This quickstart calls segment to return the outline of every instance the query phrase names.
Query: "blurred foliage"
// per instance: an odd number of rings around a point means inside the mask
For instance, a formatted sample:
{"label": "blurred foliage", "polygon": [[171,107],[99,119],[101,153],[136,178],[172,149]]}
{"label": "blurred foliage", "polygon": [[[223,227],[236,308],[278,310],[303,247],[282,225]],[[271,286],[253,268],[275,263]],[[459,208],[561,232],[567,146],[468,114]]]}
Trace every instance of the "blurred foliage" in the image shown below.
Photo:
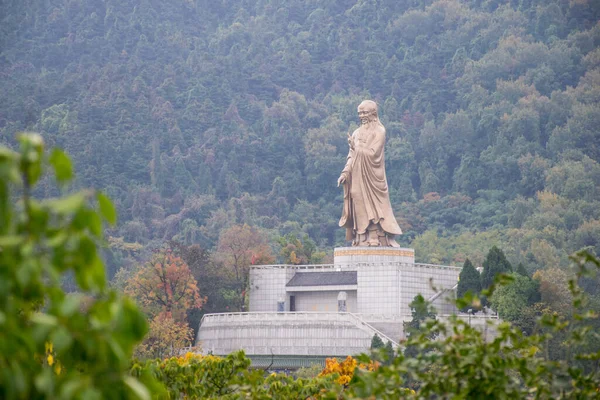
{"label": "blurred foliage", "polygon": [[224,357],[219,357],[211,355],[205,356],[189,353],[182,356],[159,360],[146,361],[145,363],[134,362],[131,371],[134,376],[139,376],[141,380],[145,376],[152,376],[164,384],[167,389],[167,393],[155,397],[173,399],[183,398],[222,399],[304,399],[308,398],[321,399],[338,399],[343,388],[332,379],[337,375],[320,378],[303,379],[275,373],[267,374],[262,370],[249,370],[250,360],[240,351]]}
{"label": "blurred foliage", "polygon": [[[127,370],[134,347],[147,332],[147,321],[131,300],[122,297],[107,288],[104,266],[97,249],[102,240],[103,220],[114,225],[117,214],[111,202],[102,192],[86,191],[74,192],[62,197],[39,200],[32,196],[45,168],[50,163],[59,186],[66,186],[73,174],[68,156],[60,150],[54,150],[49,157],[44,153],[44,141],[37,134],[21,134],[18,138],[20,145],[18,153],[0,146],[0,279],[0,397],[7,399],[46,398],[149,398],[149,392],[140,382],[129,375]],[[62,288],[62,277],[70,274],[75,277],[78,293],[66,293]]]}
{"label": "blurred foliage", "polygon": [[313,363],[310,367],[302,367],[297,370],[294,374],[295,378],[306,379],[311,379],[317,377],[323,369],[322,365],[321,365],[317,363]]}
{"label": "blurred foliage", "polygon": [[319,377],[324,377],[330,375],[337,376],[336,382],[346,387],[350,384],[357,369],[368,371],[373,371],[379,367],[379,363],[375,361],[370,361],[367,363],[359,363],[356,359],[351,356],[347,356],[342,362],[338,361],[337,358],[327,358],[326,360],[324,369],[320,372]]}

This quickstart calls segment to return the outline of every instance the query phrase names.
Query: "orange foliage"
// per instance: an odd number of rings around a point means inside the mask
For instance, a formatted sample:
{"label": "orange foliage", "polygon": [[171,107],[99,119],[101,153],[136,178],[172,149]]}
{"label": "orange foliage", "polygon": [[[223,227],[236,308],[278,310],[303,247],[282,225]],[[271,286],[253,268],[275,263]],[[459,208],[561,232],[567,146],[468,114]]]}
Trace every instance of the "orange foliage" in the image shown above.
{"label": "orange foliage", "polygon": [[135,349],[136,356],[143,359],[150,358],[164,358],[178,355],[181,349],[189,346],[193,339],[193,331],[186,322],[178,322],[174,320],[170,313],[164,313],[157,315],[150,323],[149,332],[142,343]]}
{"label": "orange foliage", "polygon": [[163,312],[170,313],[175,321],[181,321],[185,318],[186,310],[193,308],[201,308],[207,299],[201,297],[196,282],[187,264],[179,257],[172,254],[169,249],[158,253],[133,276],[127,281],[125,292],[134,298],[151,316],[155,316]]}
{"label": "orange foliage", "polygon": [[340,363],[336,358],[327,358],[325,367],[319,375],[320,377],[336,373],[340,375],[337,380],[338,384],[347,385],[352,380],[357,366],[361,369],[372,371],[378,368],[379,363],[375,361],[372,361],[368,364],[358,364],[356,360],[349,355],[345,360]]}

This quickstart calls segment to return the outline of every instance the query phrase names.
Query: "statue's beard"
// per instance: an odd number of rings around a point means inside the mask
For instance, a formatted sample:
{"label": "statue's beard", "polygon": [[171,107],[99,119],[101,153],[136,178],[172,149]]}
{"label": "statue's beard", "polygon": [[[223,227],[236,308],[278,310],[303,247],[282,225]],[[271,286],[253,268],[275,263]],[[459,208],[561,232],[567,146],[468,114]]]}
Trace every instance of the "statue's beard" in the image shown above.
{"label": "statue's beard", "polygon": [[368,125],[377,121],[378,119],[376,115],[373,115],[368,117],[363,120],[361,120],[361,125]]}

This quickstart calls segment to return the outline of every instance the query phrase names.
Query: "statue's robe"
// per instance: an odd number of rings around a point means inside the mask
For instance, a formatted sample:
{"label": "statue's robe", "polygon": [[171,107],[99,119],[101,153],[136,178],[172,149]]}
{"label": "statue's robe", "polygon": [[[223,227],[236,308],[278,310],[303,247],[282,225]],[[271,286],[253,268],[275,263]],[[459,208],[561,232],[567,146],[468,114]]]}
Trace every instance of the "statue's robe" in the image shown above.
{"label": "statue's robe", "polygon": [[402,232],[393,214],[390,202],[384,162],[385,128],[380,123],[371,123],[354,131],[352,138],[354,142],[354,149],[350,149],[344,171],[348,177],[344,185],[344,206],[342,216],[338,225],[346,228],[346,240],[354,240],[357,235],[365,233],[371,222],[375,224],[380,224],[381,228],[389,235],[398,235]]}

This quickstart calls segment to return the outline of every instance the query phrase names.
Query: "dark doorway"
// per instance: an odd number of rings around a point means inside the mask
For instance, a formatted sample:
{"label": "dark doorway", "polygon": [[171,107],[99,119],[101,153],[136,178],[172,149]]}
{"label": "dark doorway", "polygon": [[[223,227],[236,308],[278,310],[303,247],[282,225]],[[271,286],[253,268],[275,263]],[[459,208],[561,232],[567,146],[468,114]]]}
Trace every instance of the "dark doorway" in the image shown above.
{"label": "dark doorway", "polygon": [[289,302],[290,308],[290,312],[292,312],[296,311],[295,302],[295,296],[291,295],[290,298]]}

